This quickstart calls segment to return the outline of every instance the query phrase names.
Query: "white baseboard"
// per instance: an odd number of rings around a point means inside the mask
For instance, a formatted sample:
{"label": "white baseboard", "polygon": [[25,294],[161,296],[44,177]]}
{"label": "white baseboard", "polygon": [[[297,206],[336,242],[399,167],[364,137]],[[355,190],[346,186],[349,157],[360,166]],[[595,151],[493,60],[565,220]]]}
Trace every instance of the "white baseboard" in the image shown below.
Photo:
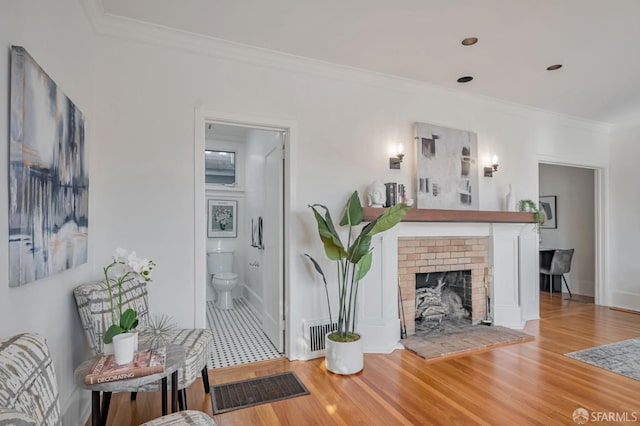
{"label": "white baseboard", "polygon": [[640,293],[628,292],[616,290],[611,290],[609,297],[610,306],[637,311],[640,311]]}
{"label": "white baseboard", "polygon": [[80,388],[76,387],[62,408],[62,424],[72,426],[83,426],[90,419],[91,411],[91,392]]}

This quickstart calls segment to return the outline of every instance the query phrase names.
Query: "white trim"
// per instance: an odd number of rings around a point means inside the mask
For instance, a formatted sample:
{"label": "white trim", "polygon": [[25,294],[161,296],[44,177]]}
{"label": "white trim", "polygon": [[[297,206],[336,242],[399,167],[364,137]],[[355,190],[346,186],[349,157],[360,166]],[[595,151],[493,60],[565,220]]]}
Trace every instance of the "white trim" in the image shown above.
{"label": "white trim", "polygon": [[[595,298],[594,303],[598,305],[610,306],[611,301],[610,289],[608,275],[609,265],[607,253],[609,245],[607,228],[608,224],[607,220],[608,214],[608,184],[609,166],[605,163],[573,161],[565,158],[556,157],[544,155],[537,155],[538,165],[545,164],[585,168],[590,169],[594,171],[594,245],[595,249],[594,294]],[[539,187],[537,191],[539,194]]]}
{"label": "white trim", "polygon": [[350,81],[398,90],[422,88],[439,91],[465,99],[491,103],[508,109],[517,114],[538,114],[554,120],[562,121],[563,125],[596,132],[609,133],[615,128],[613,124],[576,117],[478,94],[471,94],[459,89],[436,85],[421,81],[328,62],[233,42],[130,18],[105,13],[100,0],[81,0],[88,17],[97,33],[121,39],[131,40],[157,46],[213,56],[234,61],[313,75]]}
{"label": "white trim", "polygon": [[[204,197],[202,196],[205,192],[203,155],[205,143],[205,123],[217,122],[221,124],[230,124],[247,127],[288,132],[288,136],[284,142],[286,155],[285,156],[284,187],[285,185],[284,214],[285,224],[290,225],[293,220],[292,215],[295,196],[295,180],[291,177],[297,175],[295,141],[297,137],[297,124],[291,121],[199,109],[195,109],[194,118],[194,229],[194,297],[194,321],[196,325],[206,327],[206,235]],[[284,304],[286,337],[284,341],[285,357],[291,353],[291,340],[297,338],[296,329],[292,324],[290,313],[290,303],[292,299],[290,279],[293,273],[293,263],[292,254],[296,252],[294,247],[296,236],[292,226],[285,226],[284,233],[284,291],[285,297]]]}

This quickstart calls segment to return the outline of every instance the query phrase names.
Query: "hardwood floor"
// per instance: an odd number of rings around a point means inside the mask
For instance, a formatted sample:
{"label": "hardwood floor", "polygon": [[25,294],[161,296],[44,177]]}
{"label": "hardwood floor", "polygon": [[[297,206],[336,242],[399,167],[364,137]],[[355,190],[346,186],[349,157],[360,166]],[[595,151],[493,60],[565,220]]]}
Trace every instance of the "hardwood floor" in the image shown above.
{"label": "hardwood floor", "polygon": [[[212,416],[218,425],[351,425],[440,424],[479,425],[574,424],[572,414],[579,406],[594,412],[626,413],[629,419],[635,413],[640,421],[640,382],[563,356],[564,353],[640,336],[640,315],[576,301],[563,300],[561,294],[540,294],[542,320],[529,322],[524,331],[535,336],[535,341],[501,347],[497,349],[437,362],[427,362],[410,351],[397,350],[388,355],[366,354],[364,371],[352,377],[342,377],[326,372],[322,359],[292,362],[279,360],[209,371],[212,385],[290,370],[294,371],[310,390],[310,395]],[[160,415],[159,394],[144,393],[138,395],[137,401],[130,402],[128,394],[113,395],[108,425],[135,425]],[[212,414],[210,395],[204,395],[201,379],[188,388],[188,407]]]}

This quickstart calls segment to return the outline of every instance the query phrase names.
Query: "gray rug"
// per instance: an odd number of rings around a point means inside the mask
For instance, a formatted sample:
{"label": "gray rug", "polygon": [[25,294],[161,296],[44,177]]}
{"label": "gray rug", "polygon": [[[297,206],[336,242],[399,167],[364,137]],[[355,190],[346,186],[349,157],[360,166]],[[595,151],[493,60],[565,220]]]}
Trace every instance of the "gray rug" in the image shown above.
{"label": "gray rug", "polygon": [[520,343],[533,340],[533,336],[519,331],[500,326],[470,325],[457,330],[440,334],[424,333],[417,333],[400,341],[407,349],[411,350],[427,360],[441,359],[445,357],[462,355],[471,352],[516,343]]}
{"label": "gray rug", "polygon": [[610,371],[638,380],[640,380],[640,337],[631,339],[574,352],[565,354],[567,356]]}

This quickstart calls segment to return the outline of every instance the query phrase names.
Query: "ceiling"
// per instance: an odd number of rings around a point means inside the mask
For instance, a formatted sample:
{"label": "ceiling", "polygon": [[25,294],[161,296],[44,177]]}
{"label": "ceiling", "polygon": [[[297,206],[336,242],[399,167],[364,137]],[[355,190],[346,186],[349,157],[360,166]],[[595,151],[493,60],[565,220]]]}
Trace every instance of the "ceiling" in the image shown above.
{"label": "ceiling", "polygon": [[[105,12],[243,44],[420,81],[595,121],[616,124],[640,120],[640,56],[637,44],[640,40],[640,1],[636,0],[440,0],[170,0],[102,0]],[[475,46],[463,46],[460,40],[472,36],[480,38]],[[458,77],[472,75],[475,80],[464,84],[456,83]],[[559,71],[547,71],[546,67],[559,63],[564,65]]]}

